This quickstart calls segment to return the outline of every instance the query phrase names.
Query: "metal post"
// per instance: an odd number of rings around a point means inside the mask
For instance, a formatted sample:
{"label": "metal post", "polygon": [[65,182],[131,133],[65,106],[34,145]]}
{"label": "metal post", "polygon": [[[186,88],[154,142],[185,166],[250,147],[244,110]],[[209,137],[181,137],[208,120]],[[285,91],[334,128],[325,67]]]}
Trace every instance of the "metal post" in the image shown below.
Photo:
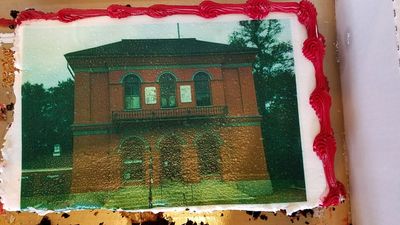
{"label": "metal post", "polygon": [[153,177],[153,158],[152,154],[151,147],[148,148],[150,148],[150,152],[149,169],[149,174],[150,178],[149,183],[149,194],[148,198],[149,202],[149,208],[152,208],[153,206],[153,198],[152,193]]}
{"label": "metal post", "polygon": [[192,183],[190,186],[191,188],[191,199],[192,203],[191,201],[192,205],[194,201],[193,186]]}
{"label": "metal post", "polygon": [[178,22],[177,24],[177,29],[178,39],[180,39],[181,38],[180,33],[180,27]]}

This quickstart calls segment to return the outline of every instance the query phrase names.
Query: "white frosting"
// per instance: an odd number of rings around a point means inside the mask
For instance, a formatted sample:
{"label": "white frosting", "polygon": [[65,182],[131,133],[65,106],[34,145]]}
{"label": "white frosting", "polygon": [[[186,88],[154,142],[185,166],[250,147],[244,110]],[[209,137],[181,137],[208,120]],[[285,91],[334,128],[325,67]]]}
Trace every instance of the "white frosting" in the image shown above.
{"label": "white frosting", "polygon": [[0,47],[2,43],[9,44],[13,43],[14,41],[15,36],[14,33],[0,33]]}
{"label": "white frosting", "polygon": [[[4,209],[9,210],[19,210],[20,202],[20,190],[22,158],[21,154],[22,148],[21,119],[21,98],[20,94],[21,90],[21,75],[17,70],[15,73],[15,79],[14,92],[16,96],[16,104],[14,110],[14,119],[12,125],[5,135],[5,142],[2,151],[4,162],[1,169],[0,176],[1,181],[0,186],[0,193],[1,201],[4,205]],[[17,36],[16,38],[12,32],[7,34],[0,34],[0,43],[14,43],[14,46],[17,46]],[[19,67],[19,65],[16,61],[15,67]],[[14,56],[17,57],[18,53]]]}

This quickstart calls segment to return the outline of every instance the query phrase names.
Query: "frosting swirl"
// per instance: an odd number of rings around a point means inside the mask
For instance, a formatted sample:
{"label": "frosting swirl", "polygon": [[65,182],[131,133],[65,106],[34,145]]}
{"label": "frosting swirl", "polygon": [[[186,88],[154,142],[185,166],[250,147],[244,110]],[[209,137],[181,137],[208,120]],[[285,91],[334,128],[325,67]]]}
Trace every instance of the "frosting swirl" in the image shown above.
{"label": "frosting swirl", "polygon": [[334,185],[329,185],[329,190],[327,195],[326,195],[322,204],[322,206],[326,206],[324,207],[337,205],[342,201],[343,201],[346,196],[346,193],[344,185],[341,182],[337,181],[336,181]]}
{"label": "frosting swirl", "polygon": [[321,126],[327,127],[325,126],[327,125],[322,123],[326,121],[326,118],[323,118],[326,113],[329,113],[329,108],[331,104],[331,98],[327,89],[324,89],[320,87],[320,88],[314,90],[311,95],[310,98],[310,102],[311,106],[312,106],[321,122]]}
{"label": "frosting swirl", "polygon": [[67,9],[63,9],[57,12],[58,16],[58,17],[60,21],[65,22],[71,22],[79,19],[84,18],[79,12],[77,14],[76,11],[78,10],[71,9],[65,8]]}
{"label": "frosting swirl", "polygon": [[325,55],[325,46],[323,38],[311,37],[307,39],[306,40],[303,44],[303,48],[302,50],[305,57],[311,61],[315,63],[318,60],[322,60],[324,55]]}
{"label": "frosting swirl", "polygon": [[58,14],[58,19],[63,22],[73,22],[73,21],[81,19],[86,18],[101,16],[107,16],[108,14],[107,10],[99,9],[81,10],[83,9],[70,9],[66,8],[68,9],[63,9],[59,11],[58,10],[57,16]]}
{"label": "frosting swirl", "polygon": [[167,11],[167,7],[164,5],[159,4],[151,6],[150,6],[146,12],[147,15],[151,17],[158,18],[162,18],[170,15],[172,14]]}
{"label": "frosting swirl", "polygon": [[0,18],[0,27],[4,26],[8,27],[12,29],[15,28],[15,24],[16,25],[14,21],[15,20],[10,19]]}
{"label": "frosting swirl", "polygon": [[222,14],[224,14],[224,10],[221,6],[221,5],[212,1],[208,1],[208,0],[200,3],[199,8],[199,15],[205,18],[214,18]]}
{"label": "frosting swirl", "polygon": [[115,18],[125,18],[129,16],[131,16],[131,12],[130,14],[127,9],[130,7],[124,6],[113,4],[114,5],[110,5],[107,9],[108,12],[110,17]]}
{"label": "frosting swirl", "polygon": [[333,132],[320,132],[316,137],[314,141],[313,147],[314,151],[318,156],[321,160],[325,160],[328,156],[329,158],[328,154],[330,154],[333,152],[329,149],[336,149],[336,142],[332,133]]}
{"label": "frosting swirl", "polygon": [[299,4],[298,18],[299,22],[305,25],[307,29],[308,30],[316,25],[316,21],[317,13],[316,9],[312,3],[310,1],[306,0],[302,0]]}
{"label": "frosting swirl", "polygon": [[17,21],[16,19],[17,23],[17,24],[21,24],[22,22],[26,20],[41,19],[47,19],[48,16],[44,12],[33,10],[35,9],[31,9],[23,11],[18,15]]}
{"label": "frosting swirl", "polygon": [[270,10],[270,2],[267,0],[248,0],[246,3],[244,11],[250,18],[255,19],[262,19],[266,17],[269,14]]}

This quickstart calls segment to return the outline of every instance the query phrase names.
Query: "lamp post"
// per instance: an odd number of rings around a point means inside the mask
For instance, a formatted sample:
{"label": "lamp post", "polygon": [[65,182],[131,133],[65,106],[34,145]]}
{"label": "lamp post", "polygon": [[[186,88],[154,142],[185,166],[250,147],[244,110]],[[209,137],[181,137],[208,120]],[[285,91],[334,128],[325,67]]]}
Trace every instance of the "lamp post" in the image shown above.
{"label": "lamp post", "polygon": [[148,198],[149,204],[149,208],[152,208],[153,206],[153,198],[152,193],[153,177],[153,158],[152,154],[151,147],[149,147],[150,151],[148,152],[150,152],[149,167],[149,178],[150,176],[149,183],[149,191]]}

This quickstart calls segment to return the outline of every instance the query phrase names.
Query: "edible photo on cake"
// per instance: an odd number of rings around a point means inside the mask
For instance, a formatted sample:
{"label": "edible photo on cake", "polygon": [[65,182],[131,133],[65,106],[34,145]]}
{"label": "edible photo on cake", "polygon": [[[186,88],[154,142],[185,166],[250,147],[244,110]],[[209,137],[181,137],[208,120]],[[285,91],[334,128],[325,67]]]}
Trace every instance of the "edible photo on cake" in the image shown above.
{"label": "edible photo on cake", "polygon": [[211,205],[251,205],[307,201],[303,154],[298,102],[291,24],[290,19],[245,20],[186,20],[158,22],[154,19],[141,23],[129,23],[98,18],[104,22],[92,24],[85,20],[68,24],[52,21],[25,25],[20,39],[22,63],[22,149],[21,208],[52,209],[96,208],[136,210],[165,207],[185,207]]}

